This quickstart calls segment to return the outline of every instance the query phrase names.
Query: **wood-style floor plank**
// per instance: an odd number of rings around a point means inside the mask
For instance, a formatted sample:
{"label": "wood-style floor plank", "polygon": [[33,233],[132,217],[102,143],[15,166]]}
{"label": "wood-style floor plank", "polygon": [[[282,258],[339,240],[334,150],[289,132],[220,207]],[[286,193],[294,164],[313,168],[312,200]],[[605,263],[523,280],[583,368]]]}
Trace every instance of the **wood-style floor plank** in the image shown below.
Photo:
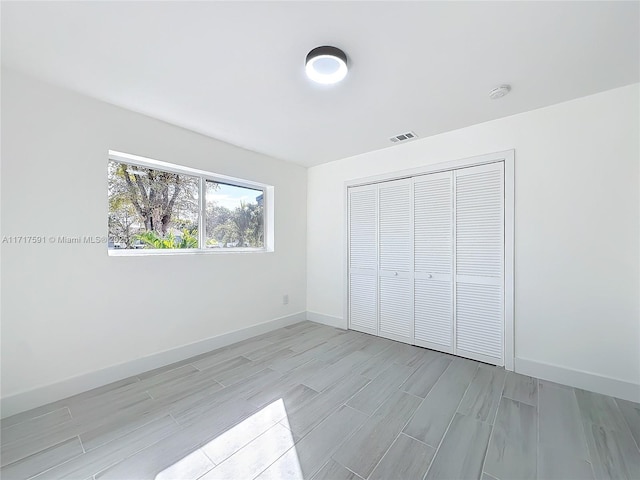
{"label": "wood-style floor plank", "polygon": [[166,416],[140,427],[121,437],[98,447],[57,466],[43,473],[42,478],[68,479],[86,478],[113,465],[171,435],[177,433],[179,426],[170,416]]}
{"label": "wood-style floor plank", "polygon": [[203,452],[216,464],[220,464],[268,430],[288,415],[283,401],[276,401],[260,409],[253,414],[238,423],[225,431],[208,442],[202,448]]}
{"label": "wood-style floor plank", "polygon": [[629,427],[626,422],[614,398],[596,393],[574,388],[578,404],[584,420],[592,424],[601,426],[607,429],[617,431],[629,431]]}
{"label": "wood-style floor plank", "polygon": [[415,369],[404,365],[392,364],[374,379],[364,388],[348,401],[347,405],[370,415],[392,394],[402,385],[408,376],[412,374]]}
{"label": "wood-style floor plank", "polygon": [[383,372],[387,366],[395,361],[395,350],[392,344],[393,342],[389,341],[390,343],[383,347],[379,352],[363,351],[373,356],[366,362],[354,368],[353,372],[371,379],[373,379]]}
{"label": "wood-style floor plank", "polygon": [[404,429],[404,433],[425,443],[435,448],[439,445],[451,421],[466,390],[473,378],[478,367],[477,363],[461,359],[454,359],[438,380],[419,407],[411,420]]}
{"label": "wood-style floor plank", "polygon": [[640,449],[640,404],[620,399],[615,399],[618,405],[636,442],[636,444]]}
{"label": "wood-style floor plank", "polygon": [[[482,474],[482,464],[484,460],[491,431],[491,425],[460,414],[456,414],[447,433],[440,446],[427,473],[426,479],[479,479]],[[520,477],[504,477],[511,479]]]}
{"label": "wood-style floor plank", "polygon": [[493,423],[501,396],[505,379],[505,374],[504,370],[484,365],[480,365],[458,408],[458,412],[464,415],[470,416],[480,421],[484,422]]}
{"label": "wood-style floor plank", "polygon": [[83,454],[83,449],[78,436],[21,459],[2,468],[2,478],[7,479],[25,479],[33,477],[58,465],[79,456]]}
{"label": "wood-style floor plank", "polygon": [[375,412],[353,436],[349,442],[332,457],[337,461],[363,478],[367,478],[392,444],[406,423],[413,414],[420,403],[420,398],[403,392],[397,391]]}
{"label": "wood-style floor plank", "polygon": [[350,442],[350,435],[367,419],[366,415],[347,406],[343,406],[328,417],[284,455],[271,465],[257,478],[261,480],[270,479],[276,480],[310,478],[322,467],[326,460],[334,452]]}
{"label": "wood-style floor plank", "polygon": [[62,424],[71,422],[72,418],[70,410],[66,406],[53,411],[27,420],[19,424],[3,428],[1,432],[1,444],[4,445],[20,441],[39,434],[44,430],[55,428]]}
{"label": "wood-style floor plank", "polygon": [[296,410],[288,413],[285,426],[291,430],[296,438],[302,438],[320,423],[341,405],[345,403],[354,395],[371,381],[365,377],[357,375],[349,375],[318,395]]}
{"label": "wood-style floor plank", "polygon": [[586,436],[595,475],[597,479],[616,479],[637,480],[640,469],[640,452],[636,447],[630,432],[610,430],[600,425],[596,425],[589,422],[584,422]]}
{"label": "wood-style floor plank", "polygon": [[552,450],[561,451],[569,458],[579,458],[589,461],[590,459],[587,447],[585,434],[576,398],[573,389],[562,388],[548,382],[540,381],[539,386],[539,439],[540,445]]}
{"label": "wood-style floor plank", "polygon": [[594,478],[594,474],[591,464],[582,458],[569,455],[566,451],[560,450],[550,447],[540,445],[538,451],[538,457],[537,470],[538,478],[552,480],[565,480],[569,479],[584,480],[590,480]]}
{"label": "wood-style floor plank", "polygon": [[[257,411],[254,407],[243,401],[234,400],[218,406],[210,411],[208,415],[200,417],[199,421],[182,428],[176,433],[157,442],[96,475],[96,479],[121,479],[125,478],[152,479],[204,445],[232,428]],[[200,454],[196,456],[201,460]],[[208,466],[213,467],[213,462]]]}
{"label": "wood-style floor plank", "polygon": [[305,379],[303,383],[309,387],[317,391],[322,391],[334,384],[351,373],[355,367],[365,362],[372,357],[368,354],[357,350],[339,360]]}
{"label": "wood-style floor plank", "polygon": [[500,403],[497,414],[490,444],[487,451],[484,471],[495,478],[502,479],[535,479],[537,475],[537,412],[535,407],[503,397]]}
{"label": "wood-style floor plank", "polygon": [[451,363],[452,357],[442,355],[435,358],[431,361],[425,363],[416,370],[404,383],[400,389],[406,392],[424,398],[426,397],[440,377]]}
{"label": "wood-style floor plank", "polygon": [[507,372],[503,394],[504,397],[526,404],[536,406],[537,404],[537,379],[512,372]]}
{"label": "wood-style floor plank", "polygon": [[[289,430],[278,423],[264,433],[254,439],[250,443],[218,465],[202,477],[202,480],[225,480],[248,479],[254,478],[267,468],[293,446],[295,442]],[[256,455],[256,451],[261,453]]]}
{"label": "wood-style floor plank", "polygon": [[331,458],[319,472],[314,476],[312,480],[359,480],[362,478],[350,471],[332,459]]}
{"label": "wood-style floor plank", "polygon": [[616,401],[611,397],[579,389],[574,389],[582,420],[588,448],[595,475],[599,478],[613,478],[630,479],[637,478],[640,471],[640,453],[633,437],[631,428],[624,416]]}
{"label": "wood-style floor plank", "polygon": [[435,449],[421,442],[401,433],[396,439],[372,473],[368,480],[386,480],[395,478],[402,479],[422,479],[427,471],[435,453]]}

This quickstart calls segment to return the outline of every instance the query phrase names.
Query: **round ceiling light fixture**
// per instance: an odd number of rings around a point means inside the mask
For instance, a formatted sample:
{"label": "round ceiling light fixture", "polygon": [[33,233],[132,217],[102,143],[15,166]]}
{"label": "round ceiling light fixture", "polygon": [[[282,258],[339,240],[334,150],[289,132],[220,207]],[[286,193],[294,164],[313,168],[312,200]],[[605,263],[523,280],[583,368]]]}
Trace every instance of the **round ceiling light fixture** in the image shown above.
{"label": "round ceiling light fixture", "polygon": [[505,96],[509,93],[511,89],[510,85],[505,84],[491,90],[489,93],[489,97],[492,99],[497,99],[501,98]]}
{"label": "round ceiling light fixture", "polygon": [[306,58],[306,73],[309,78],[315,82],[326,85],[338,83],[346,77],[348,71],[346,54],[341,50],[335,47],[329,46],[321,46],[315,48],[309,52]]}

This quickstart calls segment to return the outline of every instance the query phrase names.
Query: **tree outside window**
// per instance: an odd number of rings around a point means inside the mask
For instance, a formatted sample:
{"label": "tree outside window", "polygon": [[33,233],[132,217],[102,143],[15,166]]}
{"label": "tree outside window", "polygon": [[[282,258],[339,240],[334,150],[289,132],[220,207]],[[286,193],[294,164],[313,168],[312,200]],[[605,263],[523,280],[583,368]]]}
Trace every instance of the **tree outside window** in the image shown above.
{"label": "tree outside window", "polygon": [[[108,165],[109,229],[109,249],[186,249],[209,248],[264,248],[264,230],[263,191],[209,180],[205,180],[205,192],[200,192],[200,177],[167,171],[110,160]],[[204,245],[199,245],[199,230],[201,224],[204,229]],[[200,197],[205,194],[204,211],[200,212]]]}

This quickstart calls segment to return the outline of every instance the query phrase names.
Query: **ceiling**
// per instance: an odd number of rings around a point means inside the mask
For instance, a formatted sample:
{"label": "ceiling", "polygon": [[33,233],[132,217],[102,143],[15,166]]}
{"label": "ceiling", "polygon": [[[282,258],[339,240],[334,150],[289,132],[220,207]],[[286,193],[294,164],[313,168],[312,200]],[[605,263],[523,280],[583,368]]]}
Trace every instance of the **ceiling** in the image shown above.
{"label": "ceiling", "polygon": [[[2,2],[2,65],[85,94],[265,154],[309,166],[391,146],[389,137],[412,129],[420,138],[640,81],[640,2],[266,2]],[[344,82],[333,86],[314,85],[304,75],[304,59],[310,49],[327,44],[339,47],[349,55],[350,71]],[[488,91],[502,83],[512,84],[512,93],[499,100],[489,100]]]}

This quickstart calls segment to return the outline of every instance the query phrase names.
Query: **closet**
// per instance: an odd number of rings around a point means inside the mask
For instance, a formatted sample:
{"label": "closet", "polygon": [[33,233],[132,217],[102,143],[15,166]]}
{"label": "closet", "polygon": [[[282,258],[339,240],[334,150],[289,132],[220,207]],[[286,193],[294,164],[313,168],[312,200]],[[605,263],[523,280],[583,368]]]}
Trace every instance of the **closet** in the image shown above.
{"label": "closet", "polygon": [[348,306],[349,328],[371,334],[497,365],[504,365],[505,309],[504,295],[505,275],[505,226],[504,162],[496,162],[482,165],[357,186],[348,187],[347,235],[348,239]]}

